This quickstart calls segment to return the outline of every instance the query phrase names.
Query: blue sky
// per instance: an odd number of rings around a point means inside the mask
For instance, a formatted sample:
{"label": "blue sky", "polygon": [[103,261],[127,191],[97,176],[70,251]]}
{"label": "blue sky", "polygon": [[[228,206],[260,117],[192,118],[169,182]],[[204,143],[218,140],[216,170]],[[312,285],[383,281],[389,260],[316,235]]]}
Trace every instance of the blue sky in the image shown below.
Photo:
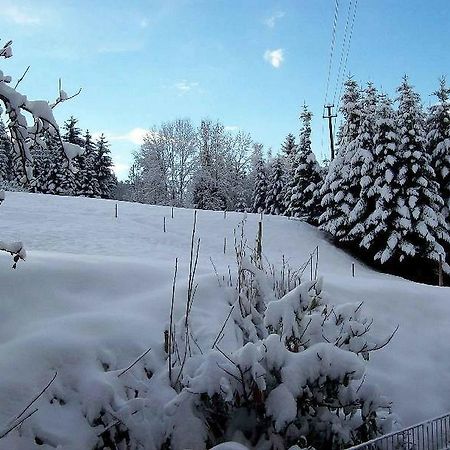
{"label": "blue sky", "polygon": [[[163,121],[189,116],[195,123],[206,117],[220,120],[230,128],[241,128],[251,133],[253,138],[278,151],[288,132],[299,133],[298,113],[303,102],[309,104],[315,116],[313,126],[313,145],[319,158],[328,152],[326,125],[321,117],[325,95],[334,7],[334,0],[126,0],[0,0],[0,18],[1,38],[14,40],[14,58],[3,62],[1,70],[17,78],[29,64],[32,68],[21,85],[28,97],[53,99],[56,95],[58,78],[62,77],[64,89],[69,93],[83,87],[82,95],[58,108],[56,115],[60,123],[72,114],[79,119],[80,126],[97,133],[103,131],[109,136],[119,176],[123,178],[144,130]],[[427,106],[432,100],[429,94],[436,88],[439,75],[450,75],[449,43],[450,39],[450,2],[446,0],[359,0],[346,74],[350,73],[360,82],[373,81],[379,87],[392,94],[404,74],[408,73]],[[337,75],[347,12],[350,0],[340,0],[338,31],[330,85],[331,98],[335,90]]]}

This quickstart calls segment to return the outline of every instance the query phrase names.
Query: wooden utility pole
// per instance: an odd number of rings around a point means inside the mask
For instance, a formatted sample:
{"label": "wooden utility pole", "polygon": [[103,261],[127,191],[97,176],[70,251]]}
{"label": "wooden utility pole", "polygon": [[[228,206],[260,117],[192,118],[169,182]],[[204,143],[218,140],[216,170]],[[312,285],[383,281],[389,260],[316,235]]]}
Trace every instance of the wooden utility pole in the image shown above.
{"label": "wooden utility pole", "polygon": [[324,114],[323,117],[324,119],[328,119],[329,132],[330,146],[330,152],[331,160],[333,160],[335,156],[333,130],[332,119],[338,116],[336,114],[332,114],[332,109],[335,105],[329,104],[324,106],[324,107],[327,111],[327,115]]}

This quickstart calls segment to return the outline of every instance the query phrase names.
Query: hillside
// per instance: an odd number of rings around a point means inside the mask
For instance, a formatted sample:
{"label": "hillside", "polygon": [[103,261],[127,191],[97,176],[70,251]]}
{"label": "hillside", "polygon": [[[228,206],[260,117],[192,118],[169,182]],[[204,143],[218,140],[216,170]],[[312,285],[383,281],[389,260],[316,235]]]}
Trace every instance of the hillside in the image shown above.
{"label": "hillside", "polygon": [[[99,395],[96,375],[99,362],[115,367],[125,367],[150,346],[155,350],[153,358],[161,358],[164,329],[168,322],[175,257],[180,260],[175,315],[179,319],[183,313],[193,215],[192,210],[176,209],[172,220],[170,208],[119,202],[119,218],[114,217],[115,201],[19,193],[8,193],[0,211],[1,240],[23,240],[28,258],[12,271],[10,256],[0,254],[0,424],[4,424],[25,406],[57,371],[57,379],[51,389],[55,398],[62,389],[73,389],[71,401],[56,405],[41,398],[38,412],[23,425],[20,439],[14,432],[0,442],[0,449],[28,449],[26,440],[27,430],[31,428],[55,443],[66,442],[65,448],[88,448],[94,437],[86,429],[80,409],[74,406],[79,396],[90,400],[93,409]],[[450,385],[446,376],[450,371],[448,344],[450,340],[450,289],[423,285],[373,271],[329,243],[323,234],[305,223],[274,216],[264,216],[263,251],[271,263],[280,264],[283,254],[293,268],[302,265],[317,245],[320,253],[319,272],[324,278],[325,301],[333,304],[364,301],[365,312],[374,318],[374,330],[388,337],[398,324],[399,330],[388,346],[374,354],[368,365],[368,380],[376,383],[393,402],[393,409],[405,426],[450,410]],[[201,240],[197,281],[199,285],[193,308],[193,320],[200,345],[214,340],[227,314],[227,291],[219,287],[210,257],[221,275],[226,275],[234,261],[233,232],[245,214],[198,211],[198,235]],[[250,244],[254,242],[259,216],[248,213],[244,230]],[[351,272],[351,262],[355,262],[355,278]],[[227,237],[227,251],[223,254],[224,238]],[[166,233],[162,228],[166,216]]]}

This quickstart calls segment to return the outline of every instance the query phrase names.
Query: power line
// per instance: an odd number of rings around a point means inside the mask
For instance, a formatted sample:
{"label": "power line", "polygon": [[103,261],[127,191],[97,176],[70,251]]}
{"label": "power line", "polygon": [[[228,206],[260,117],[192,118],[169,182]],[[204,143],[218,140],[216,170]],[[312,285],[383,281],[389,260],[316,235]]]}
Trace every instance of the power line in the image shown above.
{"label": "power line", "polygon": [[336,39],[336,33],[337,25],[339,14],[339,0],[335,0],[334,18],[330,49],[330,55],[328,68],[328,72],[326,86],[326,90],[324,103],[327,103],[331,74],[332,64]]}
{"label": "power line", "polygon": [[[357,12],[358,2],[360,0],[355,0],[354,8],[353,13],[350,31],[349,39],[347,49],[344,65],[343,73],[345,74],[346,68],[347,70],[348,59],[350,51],[351,42],[353,34],[354,26]],[[340,88],[338,100],[341,96],[344,83],[343,79]]]}
{"label": "power line", "polygon": [[344,58],[346,51],[346,46],[349,26],[350,22],[353,0],[349,0],[349,4],[348,8],[346,21],[345,26],[341,52],[340,57],[334,92],[332,103],[334,104],[337,94],[338,89],[340,84],[342,68],[343,66]]}

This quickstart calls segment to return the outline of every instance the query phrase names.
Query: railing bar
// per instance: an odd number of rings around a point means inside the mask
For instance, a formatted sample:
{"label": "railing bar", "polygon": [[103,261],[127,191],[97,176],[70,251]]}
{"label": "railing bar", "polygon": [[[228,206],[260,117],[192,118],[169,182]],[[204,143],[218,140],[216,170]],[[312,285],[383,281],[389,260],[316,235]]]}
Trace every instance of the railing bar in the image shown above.
{"label": "railing bar", "polygon": [[425,450],[425,434],[424,425],[422,425],[422,437],[423,447],[422,445],[423,450]]}
{"label": "railing bar", "polygon": [[446,446],[449,442],[448,435],[448,420],[444,420],[444,426],[445,440],[445,444]]}
{"label": "railing bar", "polygon": [[416,425],[384,435],[361,444],[352,447],[346,450],[396,450],[401,448],[409,450],[439,450],[450,449],[450,414],[447,413],[434,419],[425,421]]}
{"label": "railing bar", "polygon": [[436,441],[436,427],[437,421],[436,423],[432,423],[431,426],[432,445],[432,448],[433,450],[437,450],[437,445],[435,449]]}

